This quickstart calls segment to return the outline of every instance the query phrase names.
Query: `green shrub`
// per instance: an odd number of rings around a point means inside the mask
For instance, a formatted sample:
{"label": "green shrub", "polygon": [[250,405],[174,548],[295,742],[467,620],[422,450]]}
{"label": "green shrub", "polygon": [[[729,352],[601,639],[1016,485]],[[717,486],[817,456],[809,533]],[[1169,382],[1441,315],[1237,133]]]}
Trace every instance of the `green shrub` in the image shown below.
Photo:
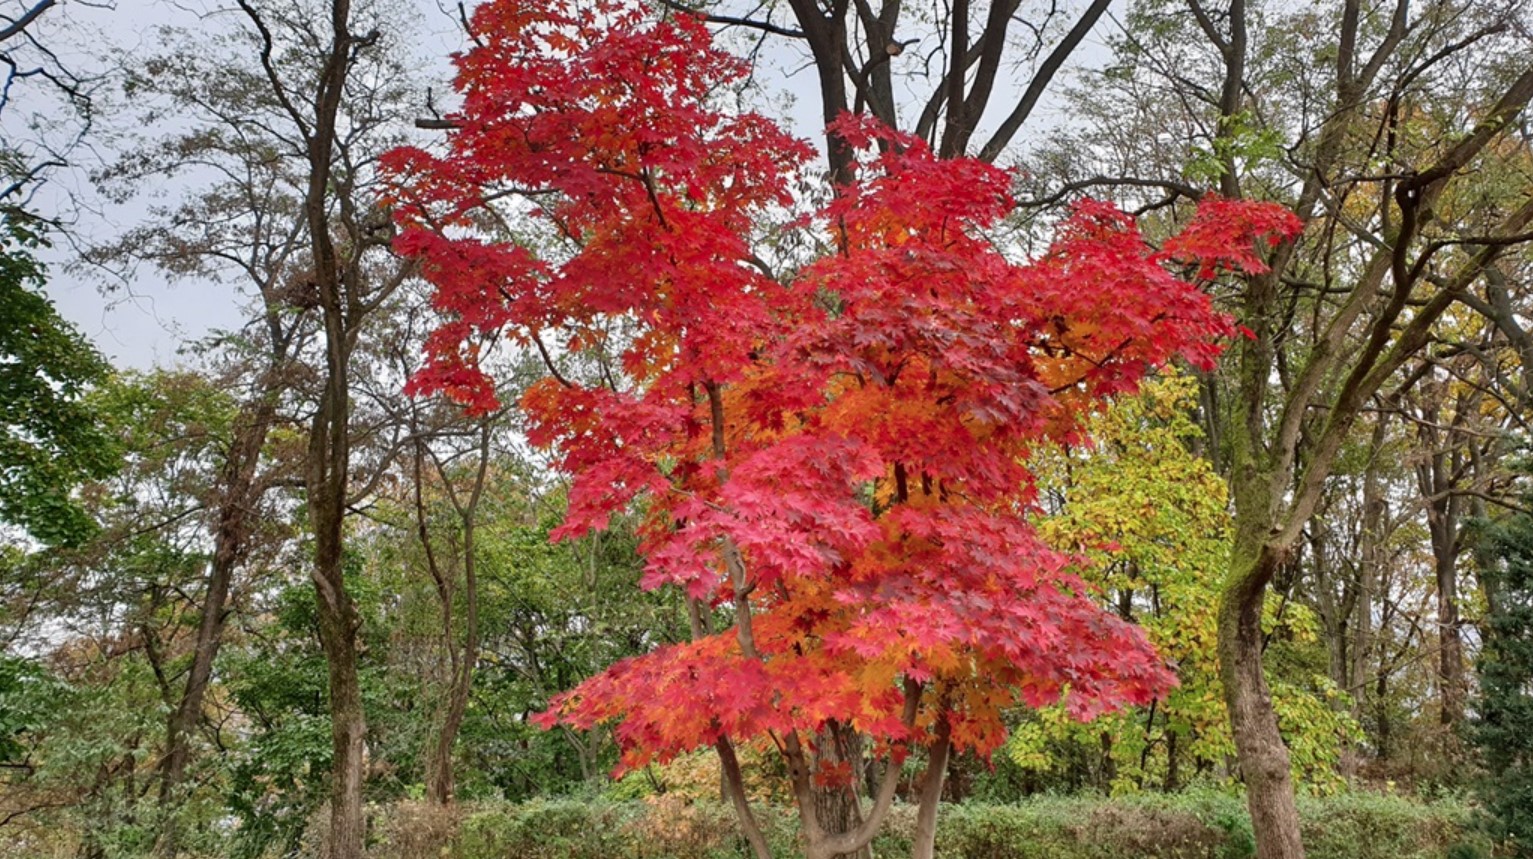
{"label": "green shrub", "polygon": [[627,851],[627,839],[622,837],[625,826],[641,809],[632,804],[611,804],[598,801],[535,800],[524,804],[493,806],[468,816],[463,825],[459,846],[461,859],[496,859],[514,857],[525,859],[617,859],[637,855]]}
{"label": "green shrub", "polygon": [[1307,854],[1314,859],[1342,859],[1349,857],[1360,859],[1445,859],[1453,847],[1464,839],[1471,812],[1467,806],[1452,800],[1427,803],[1396,795],[1356,792],[1324,798],[1300,798],[1300,811]]}
{"label": "green shrub", "polygon": [[942,856],[982,859],[1111,859],[1137,857],[1160,859],[1227,859],[1244,854],[1224,851],[1229,841],[1225,830],[1206,821],[1191,809],[1180,807],[1179,798],[1151,795],[1107,800],[1091,797],[1044,797],[1013,805],[970,805],[947,809],[939,825],[938,850]]}
{"label": "green shrub", "polygon": [[[729,859],[749,859],[750,853],[729,806],[668,795],[639,801],[567,800],[470,805],[452,813],[409,802],[383,809],[375,822],[371,859]],[[1015,804],[970,803],[945,807],[939,820],[936,852],[945,859],[1250,859],[1256,850],[1243,798],[1225,792],[1199,791],[1175,795],[1149,794],[1116,798],[1043,796]],[[1486,847],[1467,835],[1471,809],[1454,799],[1429,803],[1397,796],[1357,793],[1301,800],[1305,842],[1311,859],[1483,859]],[[915,823],[915,808],[897,804],[872,846],[875,859],[908,856]],[[758,808],[758,817],[775,857],[801,856],[795,814],[789,807]]]}

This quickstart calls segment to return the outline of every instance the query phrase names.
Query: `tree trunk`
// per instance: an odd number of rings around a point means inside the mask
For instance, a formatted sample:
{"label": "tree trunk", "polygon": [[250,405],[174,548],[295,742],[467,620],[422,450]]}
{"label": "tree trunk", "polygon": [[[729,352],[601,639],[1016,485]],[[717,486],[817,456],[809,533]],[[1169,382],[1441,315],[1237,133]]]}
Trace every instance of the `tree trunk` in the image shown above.
{"label": "tree trunk", "polygon": [[215,543],[199,618],[193,658],[179,703],[168,719],[164,756],[161,762],[158,801],[162,822],[158,852],[163,856],[175,856],[179,849],[174,807],[190,756],[191,737],[201,719],[203,702],[221,642],[234,573],[246,555],[253,526],[252,519],[261,492],[256,483],[258,461],[276,413],[270,397],[264,390],[256,395],[261,398],[242,407],[234,422],[235,434],[221,472],[217,527],[214,537]]}
{"label": "tree trunk", "polygon": [[[1365,475],[1357,577],[1347,629],[1348,641],[1344,680],[1341,687],[1350,703],[1348,711],[1360,726],[1365,721],[1370,679],[1370,665],[1373,642],[1374,593],[1378,586],[1379,572],[1384,560],[1384,505],[1377,465],[1385,420],[1380,415],[1375,433],[1374,456]],[[1340,770],[1343,777],[1350,779],[1356,776],[1363,760],[1363,752],[1357,741],[1347,741],[1343,749]]]}
{"label": "tree trunk", "polygon": [[[314,121],[306,136],[309,175],[304,206],[323,327],[324,363],[323,387],[309,435],[306,489],[315,546],[312,576],[315,585],[321,645],[327,659],[332,727],[331,822],[327,851],[328,859],[361,859],[364,842],[362,791],[365,772],[365,721],[358,668],[357,636],[361,622],[345,585],[343,547],[350,464],[350,362],[365,314],[358,259],[343,267],[331,230],[332,193],[343,210],[348,206],[343,187],[350,180],[334,170],[340,112],[356,39],[350,34],[350,0],[330,0],[331,42],[314,94]],[[304,121],[295,115],[295,122],[304,129]]]}
{"label": "tree trunk", "polygon": [[1178,740],[1177,732],[1169,729],[1169,718],[1165,729],[1166,743],[1167,766],[1161,792],[1168,793],[1174,793],[1180,788],[1180,774]]}
{"label": "tree trunk", "polygon": [[1352,716],[1361,720],[1366,705],[1373,626],[1374,594],[1378,586],[1379,572],[1384,562],[1384,517],[1385,505],[1378,467],[1386,423],[1382,415],[1377,418],[1374,436],[1373,455],[1365,475],[1359,577],[1350,626],[1352,638],[1347,690],[1352,698]]}
{"label": "tree trunk", "polygon": [[[1347,689],[1351,639],[1349,632],[1352,601],[1355,591],[1351,582],[1342,577],[1340,564],[1334,563],[1326,545],[1331,532],[1316,521],[1309,530],[1310,574],[1316,609],[1327,651],[1327,671],[1330,678],[1340,689]],[[1332,707],[1339,710],[1345,706],[1344,702],[1336,700],[1331,702]],[[1328,513],[1323,510],[1316,520],[1324,520]],[[1338,598],[1338,586],[1342,592]]]}
{"label": "tree trunk", "polygon": [[[190,754],[190,738],[202,716],[202,704],[211,676],[212,666],[220,646],[226,613],[225,609],[235,564],[232,548],[224,539],[225,528],[221,526],[209,572],[200,615],[195,647],[184,690],[177,706],[168,719],[165,755],[161,762],[159,801],[162,811],[170,811],[176,791],[183,779]],[[161,845],[167,855],[174,855],[176,851],[173,841]]]}
{"label": "tree trunk", "polygon": [[1288,751],[1281,736],[1262,667],[1263,640],[1261,622],[1266,586],[1280,561],[1275,552],[1258,539],[1238,539],[1232,551],[1230,579],[1221,599],[1218,640],[1221,676],[1257,845],[1257,859],[1303,859],[1304,855]]}
{"label": "tree trunk", "polygon": [[212,667],[221,643],[221,635],[227,614],[225,608],[236,567],[243,560],[252,528],[250,517],[254,510],[258,494],[255,485],[256,468],[273,416],[272,406],[263,402],[257,406],[243,408],[236,420],[237,434],[222,472],[222,497],[220,501],[214,551],[209,567],[208,579],[200,614],[193,660],[179,705],[169,720],[166,757],[162,760],[161,804],[182,780],[189,752],[188,736],[195,728],[201,713],[201,704],[210,680]]}
{"label": "tree trunk", "polygon": [[743,777],[733,745],[729,739],[721,737],[714,745],[720,760],[722,778],[727,794],[735,809],[737,818],[751,848],[754,859],[772,859],[772,853],[750,807],[743,783]]}
{"label": "tree trunk", "polygon": [[912,846],[912,859],[932,859],[935,855],[935,842],[939,809],[951,746],[950,725],[943,714],[938,717],[935,742],[928,749],[928,766],[923,780],[917,813],[916,825]]}
{"label": "tree trunk", "polygon": [[439,565],[429,531],[422,476],[422,470],[428,451],[419,426],[412,422],[412,431],[417,434],[414,469],[415,499],[418,533],[430,572],[435,582],[442,613],[443,645],[449,653],[451,669],[447,699],[439,723],[439,730],[426,760],[427,796],[430,801],[439,805],[450,804],[454,798],[453,748],[464,718],[479,654],[479,627],[476,548],[477,513],[489,470],[492,429],[491,419],[487,418],[479,424],[478,467],[467,499],[460,497],[442,463],[432,455],[447,498],[453,506],[461,533],[460,551],[463,571],[464,627],[461,650],[456,649],[453,618],[456,584]]}
{"label": "tree trunk", "polygon": [[[1429,458],[1417,467],[1419,490],[1426,501],[1427,519],[1434,564],[1439,651],[1438,676],[1440,703],[1440,722],[1445,729],[1448,745],[1453,745],[1454,730],[1463,720],[1467,689],[1458,604],[1457,562],[1459,550],[1459,521],[1461,517],[1461,497],[1453,492],[1455,464],[1439,445],[1452,443],[1454,434],[1450,432],[1442,443],[1434,427],[1422,431],[1422,440],[1430,451]],[[1435,406],[1431,411],[1434,418],[1439,410]]]}
{"label": "tree trunk", "polygon": [[360,859],[364,841],[362,795],[365,761],[365,723],[359,677],[356,638],[361,622],[344,582],[343,532],[349,458],[346,381],[347,351],[340,336],[330,343],[330,377],[312,426],[309,447],[308,500],[315,543],[315,555],[312,576],[316,593],[320,641],[327,661],[333,749],[331,796],[331,824],[326,854],[331,859]]}
{"label": "tree trunk", "polygon": [[1441,702],[1440,721],[1451,737],[1453,731],[1464,719],[1466,690],[1465,669],[1458,602],[1457,551],[1456,541],[1445,535],[1440,544],[1434,528],[1433,546],[1437,599],[1437,621],[1440,647],[1439,654],[1439,679]]}
{"label": "tree trunk", "polygon": [[427,788],[428,800],[439,805],[450,804],[454,799],[453,747],[463,722],[472,687],[479,649],[479,631],[476,572],[474,558],[474,526],[470,517],[465,522],[463,530],[465,626],[462,652],[454,662],[456,666],[446,709],[431,757]]}
{"label": "tree trunk", "polygon": [[[782,753],[787,764],[806,844],[805,859],[827,859],[839,855],[856,855],[865,851],[886,818],[899,784],[900,765],[891,754],[873,794],[873,801],[854,830],[841,833],[828,833],[819,819],[810,757],[796,732],[788,732],[782,744]],[[928,770],[929,781],[936,781],[936,797],[940,798],[942,776],[945,771],[950,743],[950,727],[939,709],[934,742],[927,747],[931,760],[937,762],[937,768]],[[908,677],[903,680],[905,699],[901,720],[908,729],[914,728],[923,691],[922,684]],[[936,808],[935,799],[927,814],[934,832]]]}
{"label": "tree trunk", "polygon": [[1387,707],[1387,696],[1389,689],[1389,668],[1381,661],[1377,668],[1375,680],[1375,696],[1374,705],[1376,726],[1375,731],[1378,747],[1378,757],[1380,761],[1388,761],[1393,755],[1393,724]]}
{"label": "tree trunk", "polygon": [[332,769],[330,831],[327,843],[327,855],[332,859],[360,859],[363,853],[364,825],[362,789],[365,772],[365,740],[366,730],[358,672],[354,630],[355,614],[347,599],[345,610],[339,611],[331,607],[322,607],[320,624],[329,668],[329,697],[332,725],[333,760]]}
{"label": "tree trunk", "polygon": [[[1304,859],[1288,750],[1280,734],[1262,664],[1264,644],[1261,624],[1266,592],[1287,554],[1295,547],[1300,533],[1281,527],[1280,511],[1288,487],[1287,468],[1272,462],[1264,440],[1265,396],[1274,360],[1270,324],[1275,293],[1271,278],[1254,278],[1248,285],[1246,316],[1262,333],[1240,349],[1238,407],[1226,435],[1230,446],[1231,475],[1228,481],[1234,506],[1234,536],[1226,579],[1221,585],[1217,641],[1220,675],[1242,778],[1245,782],[1258,859]],[[1289,510],[1288,517],[1307,518],[1307,514]]]}
{"label": "tree trunk", "polygon": [[[812,756],[813,766],[818,770],[846,765],[852,776],[850,783],[815,788],[816,815],[826,834],[835,835],[853,832],[862,822],[855,775],[862,767],[856,759],[860,754],[860,743],[855,731],[846,726],[832,723],[818,734]],[[835,854],[830,859],[871,859],[871,850],[866,845],[856,852]]]}
{"label": "tree trunk", "polygon": [[471,648],[477,649],[477,641],[465,645],[461,667],[454,673],[447,703],[427,761],[427,773],[426,796],[428,801],[437,805],[449,805],[455,800],[455,781],[453,761],[453,749],[464,718],[472,684],[473,666],[467,662],[473,658]]}

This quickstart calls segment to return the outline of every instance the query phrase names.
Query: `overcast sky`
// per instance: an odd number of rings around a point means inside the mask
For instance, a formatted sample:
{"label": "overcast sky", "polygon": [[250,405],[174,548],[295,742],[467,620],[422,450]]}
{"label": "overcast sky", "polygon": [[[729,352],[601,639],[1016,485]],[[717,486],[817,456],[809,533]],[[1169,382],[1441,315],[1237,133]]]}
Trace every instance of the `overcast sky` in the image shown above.
{"label": "overcast sky", "polygon": [[[147,266],[127,285],[68,265],[79,256],[68,241],[58,240],[46,257],[50,267],[49,293],[62,313],[119,367],[139,369],[184,363],[180,350],[216,330],[237,328],[246,318],[241,297],[217,283],[182,280],[173,283]],[[208,34],[244,23],[228,2],[213,0],[118,0],[111,6],[68,0],[51,12],[50,28],[42,33],[71,67],[111,76],[109,57],[119,50],[131,56],[152,54],[158,48],[156,30],[166,25]],[[98,120],[87,151],[77,153],[77,165],[56,176],[34,201],[33,209],[44,214],[71,210],[72,230],[81,241],[107,240],[135,226],[155,200],[154,189],[124,205],[112,205],[93,192],[88,177],[91,169],[112,161],[119,120],[107,111]],[[431,0],[412,0],[421,7],[410,33],[422,56],[435,58],[441,79],[450,77],[449,53],[460,46],[459,26]],[[170,201],[161,193],[158,202]]]}
{"label": "overcast sky", "polygon": [[[216,284],[184,281],[169,285],[159,274],[146,270],[130,284],[103,295],[101,278],[66,269],[74,255],[68,244],[62,241],[47,257],[51,267],[49,292],[64,316],[74,322],[118,367],[143,369],[180,363],[179,349],[216,329],[237,327],[244,318],[240,299]],[[241,18],[226,11],[230,4],[216,0],[116,0],[115,8],[78,0],[66,0],[59,8],[49,11],[48,27],[39,33],[75,68],[110,74],[107,58],[120,49],[134,55],[154,52],[156,27],[167,25],[206,32],[243,23]],[[108,112],[100,118],[88,152],[78,154],[79,165],[61,176],[35,201],[33,209],[46,214],[67,209],[71,194],[77,203],[74,231],[85,239],[105,240],[133,226],[145,214],[145,198],[118,207],[105,203],[89,188],[88,169],[111,160],[115,118]],[[818,141],[818,100],[812,71],[795,46],[773,38],[760,56],[756,79],[768,93],[773,112],[785,112],[796,133]],[[449,78],[448,54],[462,45],[458,25],[434,0],[407,0],[420,5],[412,39],[422,55],[440,64],[431,76]],[[1105,55],[1099,37],[1092,40],[1079,53],[1088,63]],[[1046,103],[1029,124],[1034,130],[1051,123]],[[903,57],[906,63],[932,47],[923,43]],[[998,92],[993,104],[1005,106],[1007,93]],[[910,33],[931,42],[938,35]],[[1011,88],[1018,91],[1026,79],[1021,77]],[[1056,92],[1064,80],[1062,75],[1051,88]]]}

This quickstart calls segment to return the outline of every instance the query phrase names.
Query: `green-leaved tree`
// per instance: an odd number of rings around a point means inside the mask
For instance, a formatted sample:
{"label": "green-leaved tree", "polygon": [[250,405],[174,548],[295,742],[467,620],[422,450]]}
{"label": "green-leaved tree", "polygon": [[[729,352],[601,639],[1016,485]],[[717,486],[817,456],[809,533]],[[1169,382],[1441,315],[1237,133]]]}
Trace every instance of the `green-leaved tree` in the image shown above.
{"label": "green-leaved tree", "polygon": [[1468,735],[1480,751],[1486,771],[1480,796],[1493,834],[1504,846],[1508,857],[1533,857],[1533,514],[1519,512],[1488,528],[1481,548],[1482,576],[1488,604],[1482,625],[1483,647],[1478,662],[1480,689]]}
{"label": "green-leaved tree", "polygon": [[110,475],[118,458],[112,436],[84,398],[89,388],[106,380],[111,366],[58,312],[43,292],[46,272],[36,253],[45,244],[40,221],[15,208],[0,209],[0,321],[0,429],[0,521],[24,529],[34,540],[51,545],[77,543],[94,531],[93,521],[71,495],[81,482]]}

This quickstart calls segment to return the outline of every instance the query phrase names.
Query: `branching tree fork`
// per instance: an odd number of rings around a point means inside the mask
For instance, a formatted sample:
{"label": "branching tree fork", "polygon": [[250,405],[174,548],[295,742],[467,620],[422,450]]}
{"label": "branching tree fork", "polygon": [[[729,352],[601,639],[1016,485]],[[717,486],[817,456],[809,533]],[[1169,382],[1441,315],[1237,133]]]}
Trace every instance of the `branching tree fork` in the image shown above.
{"label": "branching tree fork", "polygon": [[[1209,393],[1221,461],[1229,474],[1237,532],[1219,620],[1221,671],[1262,859],[1303,856],[1287,751],[1279,734],[1261,661],[1263,607],[1269,586],[1298,550],[1342,450],[1374,402],[1400,392],[1391,388],[1434,340],[1438,322],[1454,305],[1495,302],[1497,261],[1531,237],[1533,197],[1515,192],[1494,197],[1460,197],[1467,173],[1524,144],[1510,138],[1533,95],[1533,68],[1512,58],[1527,54],[1510,9],[1472,14],[1468,4],[1439,3],[1417,11],[1403,0],[1375,13],[1352,1],[1302,22],[1261,19],[1244,0],[1217,5],[1191,0],[1182,8],[1158,7],[1125,28],[1138,76],[1161,81],[1185,114],[1162,122],[1210,129],[1203,142],[1213,164],[1212,183],[1225,198],[1283,199],[1306,223],[1305,239],[1274,252],[1270,271],[1244,279],[1229,300],[1253,336],[1236,344],[1231,378]],[[1445,62],[1474,56],[1494,69],[1500,86],[1473,115],[1457,117],[1463,132],[1437,145],[1415,143],[1402,130],[1426,122],[1420,102],[1443,75]],[[1340,34],[1326,65],[1277,71],[1257,50],[1258,40],[1283,27]],[[1155,59],[1200,39],[1218,78],[1201,82],[1177,71]],[[1279,110],[1280,82],[1264,88],[1261,81],[1300,81],[1325,94],[1325,101],[1293,116]],[[1155,186],[1182,193],[1176,178],[1127,169],[1119,191]],[[1257,154],[1258,129],[1294,141],[1275,164]],[[1076,186],[1112,187],[1113,173],[1088,165],[1096,177]],[[1506,46],[1498,64],[1486,46]]]}

